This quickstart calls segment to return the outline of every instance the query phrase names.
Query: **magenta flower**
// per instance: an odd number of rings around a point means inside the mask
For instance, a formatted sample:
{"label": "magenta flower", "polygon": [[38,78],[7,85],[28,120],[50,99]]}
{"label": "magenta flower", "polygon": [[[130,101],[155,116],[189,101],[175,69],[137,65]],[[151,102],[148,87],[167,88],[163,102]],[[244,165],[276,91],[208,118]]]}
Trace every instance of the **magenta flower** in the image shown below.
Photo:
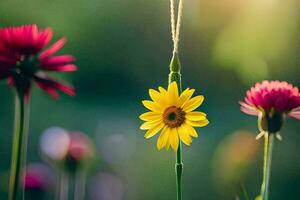
{"label": "magenta flower", "polygon": [[64,45],[67,40],[64,38],[60,39],[47,49],[45,49],[49,43],[53,35],[52,28],[40,29],[35,25],[27,25],[15,27],[4,28],[0,29],[0,79],[7,79],[9,86],[15,86],[18,92],[23,92],[28,99],[32,82],[36,83],[38,87],[45,91],[53,97],[58,98],[59,96],[57,91],[60,91],[74,97],[75,93],[74,87],[61,83],[47,75],[47,71],[66,72],[71,72],[76,71],[77,67],[72,63],[76,59],[70,55],[64,55],[54,56]]}
{"label": "magenta flower", "polygon": [[257,137],[261,137],[265,132],[275,133],[279,132],[286,117],[292,117],[300,120],[300,96],[299,89],[291,84],[286,82],[274,81],[263,81],[262,83],[258,83],[253,87],[247,91],[246,96],[244,102],[239,102],[241,106],[241,111],[247,114],[252,115],[258,116],[259,120],[259,127],[262,133]]}
{"label": "magenta flower", "polygon": [[43,190],[48,189],[53,186],[53,183],[54,181],[52,177],[53,176],[49,168],[43,164],[35,163],[36,164],[31,164],[27,167],[26,172],[26,173],[23,180],[23,184],[22,184],[25,189],[30,189]]}

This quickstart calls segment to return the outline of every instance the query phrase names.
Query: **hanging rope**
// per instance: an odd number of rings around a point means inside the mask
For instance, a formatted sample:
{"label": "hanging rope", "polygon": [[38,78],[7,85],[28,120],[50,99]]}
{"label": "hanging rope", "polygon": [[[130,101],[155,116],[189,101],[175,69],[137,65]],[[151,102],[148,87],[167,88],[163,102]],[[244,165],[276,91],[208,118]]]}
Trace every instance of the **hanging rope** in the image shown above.
{"label": "hanging rope", "polygon": [[178,23],[175,23],[175,4],[174,0],[170,0],[170,5],[171,23],[171,30],[173,45],[173,53],[178,53],[178,48],[180,32],[181,23],[183,7],[183,0],[179,0],[178,9],[177,18],[176,22]]}

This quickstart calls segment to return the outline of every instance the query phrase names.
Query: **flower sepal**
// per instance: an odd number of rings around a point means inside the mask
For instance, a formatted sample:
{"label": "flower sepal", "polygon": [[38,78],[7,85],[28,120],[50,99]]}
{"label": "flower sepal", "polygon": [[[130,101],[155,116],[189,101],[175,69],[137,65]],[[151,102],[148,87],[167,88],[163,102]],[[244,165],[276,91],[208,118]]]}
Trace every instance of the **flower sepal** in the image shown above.
{"label": "flower sepal", "polygon": [[282,138],[280,134],[279,133],[283,126],[285,119],[286,118],[284,113],[276,111],[275,109],[271,109],[270,111],[266,112],[260,112],[260,114],[258,116],[258,127],[261,132],[260,133],[257,137],[257,139],[261,138],[264,134],[275,134],[277,139],[280,140],[282,140]]}

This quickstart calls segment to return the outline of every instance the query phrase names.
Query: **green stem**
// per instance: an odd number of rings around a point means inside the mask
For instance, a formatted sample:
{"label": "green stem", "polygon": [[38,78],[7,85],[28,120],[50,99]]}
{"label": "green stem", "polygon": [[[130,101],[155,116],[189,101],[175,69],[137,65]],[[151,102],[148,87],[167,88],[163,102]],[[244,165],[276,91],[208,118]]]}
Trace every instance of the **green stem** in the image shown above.
{"label": "green stem", "polygon": [[68,172],[67,172],[63,170],[61,170],[60,179],[59,196],[59,200],[68,200],[69,198],[69,176]]}
{"label": "green stem", "polygon": [[12,151],[11,170],[9,185],[9,200],[24,199],[25,194],[24,189],[20,188],[20,184],[23,179],[22,175],[24,170],[26,166],[27,140],[28,138],[29,106],[25,99],[25,96],[20,93],[16,95],[15,106],[15,120]]}
{"label": "green stem", "polygon": [[[183,167],[182,158],[181,143],[179,140],[179,144],[178,149],[176,155],[176,162],[175,166],[176,178],[177,196],[177,200],[181,200],[182,198],[182,177]],[[175,81],[177,83],[180,92],[182,91],[181,82],[181,76],[180,72],[181,66],[178,56],[176,52],[174,52],[173,55],[170,65],[169,84],[170,84]]]}
{"label": "green stem", "polygon": [[263,177],[263,181],[261,189],[261,196],[263,200],[269,200],[269,186],[271,169],[272,162],[271,164],[272,158],[272,154],[274,142],[274,138],[275,136],[276,135],[267,133],[268,134],[265,134],[264,154],[264,158]]}
{"label": "green stem", "polygon": [[82,168],[78,169],[77,169],[75,173],[75,185],[74,196],[74,200],[84,200],[85,196],[85,188],[86,176],[85,169],[80,169]]}
{"label": "green stem", "polygon": [[181,151],[181,142],[179,142],[179,146],[177,152],[176,159],[176,163],[175,167],[176,171],[176,182],[177,184],[176,183],[177,189],[177,200],[181,200],[182,198],[182,177],[183,167]]}

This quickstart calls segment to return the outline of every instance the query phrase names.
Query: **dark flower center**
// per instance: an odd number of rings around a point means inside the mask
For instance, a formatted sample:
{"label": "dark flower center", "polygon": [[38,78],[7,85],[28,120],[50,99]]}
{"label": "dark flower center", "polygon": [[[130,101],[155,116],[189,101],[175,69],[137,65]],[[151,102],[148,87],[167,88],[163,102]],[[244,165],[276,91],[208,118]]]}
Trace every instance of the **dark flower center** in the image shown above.
{"label": "dark flower center", "polygon": [[166,125],[172,128],[179,127],[185,120],[185,115],[186,113],[180,108],[175,107],[177,106],[171,106],[166,109],[163,114],[163,120]]}
{"label": "dark flower center", "polygon": [[34,77],[37,72],[38,72],[40,63],[39,60],[38,55],[22,55],[18,61],[17,62],[14,68],[12,68],[12,75],[14,79],[14,85],[16,86],[17,90],[20,95],[25,95],[28,91],[30,87],[31,83],[31,81]]}
{"label": "dark flower center", "polygon": [[21,56],[20,60],[17,62],[16,67],[16,73],[23,76],[27,78],[30,78],[38,71],[39,67],[39,59],[37,55],[31,55],[29,56]]}

